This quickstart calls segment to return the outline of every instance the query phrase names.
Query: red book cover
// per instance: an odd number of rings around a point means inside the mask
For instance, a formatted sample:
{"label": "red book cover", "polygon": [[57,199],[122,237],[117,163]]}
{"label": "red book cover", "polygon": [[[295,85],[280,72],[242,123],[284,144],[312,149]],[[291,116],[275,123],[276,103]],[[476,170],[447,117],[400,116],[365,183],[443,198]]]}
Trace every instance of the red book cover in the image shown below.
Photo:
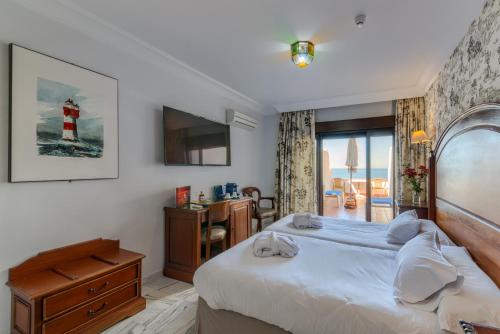
{"label": "red book cover", "polygon": [[183,186],[185,187],[180,187],[176,188],[176,207],[181,207],[189,203],[190,201],[190,197],[191,191],[190,186]]}

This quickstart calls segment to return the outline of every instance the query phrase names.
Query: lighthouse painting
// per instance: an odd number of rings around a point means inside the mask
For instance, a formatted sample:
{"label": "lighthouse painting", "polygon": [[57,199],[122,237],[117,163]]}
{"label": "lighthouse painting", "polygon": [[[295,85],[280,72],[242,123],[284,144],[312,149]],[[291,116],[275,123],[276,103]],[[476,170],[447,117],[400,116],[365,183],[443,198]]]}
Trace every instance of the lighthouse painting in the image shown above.
{"label": "lighthouse painting", "polygon": [[107,75],[10,43],[9,48],[10,63],[9,146],[9,182],[57,181],[103,179],[115,179],[119,177],[119,165],[118,80]]}
{"label": "lighthouse painting", "polygon": [[79,106],[73,102],[72,98],[68,98],[63,106],[64,121],[63,126],[63,133],[62,138],[63,140],[76,141],[78,140],[78,136],[77,125],[76,121],[79,117]]}
{"label": "lighthouse painting", "polygon": [[101,158],[103,154],[104,142],[102,118],[97,113],[93,112],[92,107],[96,102],[84,94],[79,88],[63,83],[41,78],[37,78],[37,96],[39,120],[37,126],[37,139],[38,153],[42,155],[58,157],[97,158]]}

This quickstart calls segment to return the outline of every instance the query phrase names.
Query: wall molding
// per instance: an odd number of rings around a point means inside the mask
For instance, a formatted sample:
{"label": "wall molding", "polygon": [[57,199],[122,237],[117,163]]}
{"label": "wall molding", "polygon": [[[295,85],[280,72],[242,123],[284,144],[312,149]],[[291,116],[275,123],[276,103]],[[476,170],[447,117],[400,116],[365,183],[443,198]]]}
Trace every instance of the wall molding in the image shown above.
{"label": "wall molding", "polygon": [[130,54],[142,60],[156,65],[168,71],[172,71],[174,67],[183,71],[187,74],[193,77],[201,83],[215,90],[216,93],[224,97],[242,105],[259,114],[263,114],[264,108],[259,102],[203,73],[197,70],[178,59],[154,46],[127,32],[115,26],[95,15],[83,9],[72,3],[66,2],[59,0],[10,0],[14,3],[56,22],[72,28],[87,36]]}
{"label": "wall molding", "polygon": [[425,87],[417,85],[412,87],[390,90],[359,94],[338,96],[326,99],[311,100],[287,104],[277,105],[273,107],[279,112],[285,112],[312,109],[319,109],[352,105],[389,101],[397,99],[416,97],[423,96],[425,92]]}

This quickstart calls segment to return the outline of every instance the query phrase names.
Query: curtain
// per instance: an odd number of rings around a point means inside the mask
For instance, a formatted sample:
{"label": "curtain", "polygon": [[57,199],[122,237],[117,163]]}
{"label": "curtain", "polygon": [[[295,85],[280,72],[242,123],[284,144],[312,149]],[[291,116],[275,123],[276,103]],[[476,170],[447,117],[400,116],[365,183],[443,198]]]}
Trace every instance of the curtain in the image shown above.
{"label": "curtain", "polygon": [[[420,130],[426,130],[425,113],[425,104],[423,96],[415,98],[396,100],[395,156],[396,192],[396,199],[411,200],[412,196],[411,188],[401,175],[405,167],[409,166],[416,168],[422,164],[428,167],[427,151],[424,145],[419,145],[411,144],[411,135],[413,131]],[[421,200],[426,201],[427,183],[424,183],[424,189],[421,194]]]}
{"label": "curtain", "polygon": [[314,213],[317,211],[316,200],[317,195],[316,172],[315,121],[315,114],[313,110],[282,113],[280,117],[277,153],[277,164],[275,174],[275,194],[278,212],[281,218],[291,213],[302,212],[310,212]]}

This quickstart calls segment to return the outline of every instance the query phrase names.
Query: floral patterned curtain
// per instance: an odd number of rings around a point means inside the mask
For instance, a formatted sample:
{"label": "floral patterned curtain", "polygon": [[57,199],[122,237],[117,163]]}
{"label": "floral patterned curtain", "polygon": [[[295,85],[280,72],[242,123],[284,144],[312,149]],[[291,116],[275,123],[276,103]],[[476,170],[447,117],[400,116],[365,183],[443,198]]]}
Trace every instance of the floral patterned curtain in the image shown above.
{"label": "floral patterned curtain", "polygon": [[278,212],[281,217],[297,212],[316,212],[317,208],[316,201],[317,194],[316,173],[315,124],[315,114],[313,110],[282,113],[280,117],[279,132],[277,154],[277,165],[275,173],[275,192]]}
{"label": "floral patterned curtain", "polygon": [[[397,199],[412,200],[412,193],[410,185],[406,183],[401,175],[405,167],[408,166],[416,168],[421,165],[428,166],[427,151],[424,145],[411,145],[411,135],[413,131],[420,130],[426,130],[425,102],[423,97],[396,100],[396,104],[395,154],[396,194]],[[426,183],[421,195],[421,200],[426,201]]]}

